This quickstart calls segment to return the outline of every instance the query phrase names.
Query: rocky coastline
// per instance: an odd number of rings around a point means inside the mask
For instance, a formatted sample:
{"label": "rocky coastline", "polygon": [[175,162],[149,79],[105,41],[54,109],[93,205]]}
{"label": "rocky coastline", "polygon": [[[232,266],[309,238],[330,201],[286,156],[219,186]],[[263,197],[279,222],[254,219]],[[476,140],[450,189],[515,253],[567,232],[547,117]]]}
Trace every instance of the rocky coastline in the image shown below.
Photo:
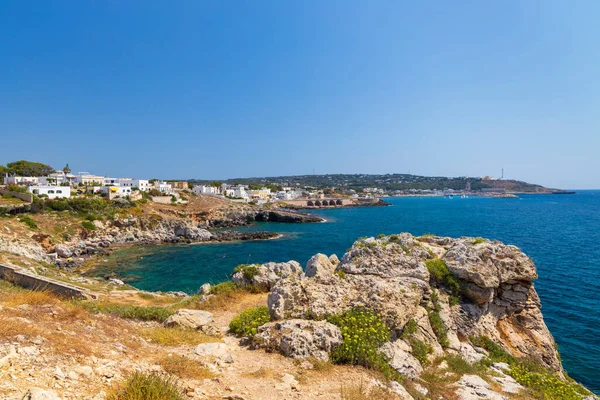
{"label": "rocky coastline", "polygon": [[[296,261],[238,266],[231,279],[237,285],[268,292],[268,309],[272,321],[257,327],[255,336],[241,340],[252,348],[276,352],[295,359],[330,361],[336,348],[349,338],[346,331],[332,322],[331,315],[343,315],[354,310],[367,310],[379,316],[390,332],[390,337],[378,350],[392,369],[404,379],[391,385],[401,399],[427,398],[429,393],[422,383],[425,370],[442,358],[461,359],[469,365],[489,365],[489,378],[481,373],[461,376],[449,387],[460,400],[487,399],[504,400],[528,391],[529,378],[522,378],[520,368],[531,368],[530,374],[569,388],[576,394],[579,387],[582,395],[568,398],[599,399],[578,385],[570,387],[562,366],[555,342],[543,319],[541,304],[533,283],[538,277],[534,263],[517,247],[480,238],[417,237],[404,233],[396,235],[359,239],[340,260],[334,255],[317,254],[309,260],[304,270]],[[201,301],[209,301],[212,295],[209,285],[203,285]]]}
{"label": "rocky coastline", "polygon": [[96,220],[92,222],[94,229],[81,229],[78,236],[54,245],[46,234],[37,234],[27,238],[8,239],[0,235],[0,250],[64,267],[76,267],[97,256],[107,255],[112,249],[128,246],[171,244],[182,243],[182,244],[273,239],[281,235],[274,232],[259,231],[251,232],[244,232],[222,229],[249,225],[256,222],[306,223],[323,222],[322,218],[307,214],[277,210],[258,210],[254,208],[232,209],[211,214],[189,215],[184,218],[154,214],[132,215],[102,221]]}

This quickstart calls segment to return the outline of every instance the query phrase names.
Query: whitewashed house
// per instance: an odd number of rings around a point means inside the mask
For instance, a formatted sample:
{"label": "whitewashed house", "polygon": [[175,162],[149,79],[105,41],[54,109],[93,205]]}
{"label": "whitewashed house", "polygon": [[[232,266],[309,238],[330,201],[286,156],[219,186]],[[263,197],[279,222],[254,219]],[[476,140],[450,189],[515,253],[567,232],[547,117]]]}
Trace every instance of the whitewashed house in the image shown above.
{"label": "whitewashed house", "polygon": [[213,195],[220,194],[220,188],[218,187],[212,186],[198,185],[200,186],[195,186],[192,190],[194,193],[199,194],[211,194]]}
{"label": "whitewashed house", "polygon": [[155,181],[153,185],[153,188],[158,190],[162,193],[166,195],[170,195],[174,193],[174,190],[172,186],[166,182],[162,181]]}
{"label": "whitewashed house", "polygon": [[132,181],[132,187],[137,187],[140,191],[144,192],[150,190],[152,187],[148,180],[135,179],[133,180]]}
{"label": "whitewashed house", "polygon": [[33,185],[38,184],[40,178],[36,177],[32,177],[12,176],[5,176],[4,179],[4,184],[7,185],[12,185],[10,184],[19,185]]}
{"label": "whitewashed house", "polygon": [[33,194],[39,196],[46,195],[49,199],[64,198],[69,198],[71,195],[70,187],[66,186],[29,186],[28,191]]}
{"label": "whitewashed house", "polygon": [[103,185],[104,183],[104,179],[106,179],[102,176],[93,175],[86,172],[80,172],[79,174],[75,176],[75,182],[76,184],[87,185]]}

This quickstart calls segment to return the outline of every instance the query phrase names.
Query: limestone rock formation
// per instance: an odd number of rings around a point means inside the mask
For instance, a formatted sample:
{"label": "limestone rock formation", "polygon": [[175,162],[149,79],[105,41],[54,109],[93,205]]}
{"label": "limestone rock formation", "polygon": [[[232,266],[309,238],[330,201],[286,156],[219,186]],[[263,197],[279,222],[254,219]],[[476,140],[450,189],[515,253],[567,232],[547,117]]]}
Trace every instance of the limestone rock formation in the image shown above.
{"label": "limestone rock formation", "polygon": [[342,343],[342,337],[339,327],[325,321],[316,321],[296,319],[283,321],[267,323],[259,328],[259,332],[254,338],[255,343],[258,347],[262,347],[271,350],[279,351],[286,356],[294,358],[306,358],[311,357],[325,361],[329,359],[328,354],[338,345]]}
{"label": "limestone rock formation", "polygon": [[200,310],[180,309],[170,316],[163,322],[166,327],[179,327],[197,330],[202,330],[212,322],[213,322],[213,314],[207,311]]}
{"label": "limestone rock formation", "polygon": [[256,264],[242,266],[232,275],[232,281],[241,285],[253,285],[263,290],[268,291],[279,281],[289,279],[289,280],[300,279],[305,276],[300,264],[295,261],[289,261],[287,262],[277,263],[271,262],[260,265]]}
{"label": "limestone rock formation", "polygon": [[310,258],[306,265],[305,272],[306,276],[311,277],[318,276],[323,277],[332,275],[335,270],[336,266],[331,262],[330,258],[323,254],[319,253]]}
{"label": "limestone rock formation", "polygon": [[[398,336],[410,318],[416,322],[415,338],[429,344],[435,354],[442,354],[444,350],[465,354],[473,361],[483,358],[483,354],[469,343],[468,337],[486,336],[516,357],[528,357],[560,373],[562,368],[556,352],[554,339],[544,323],[533,281],[537,276],[534,263],[516,247],[493,241],[470,238],[452,238],[432,236],[417,238],[405,233],[386,237],[359,239],[335,267],[335,273],[324,273],[332,267],[323,255],[314,256],[307,266],[307,279],[277,279],[267,299],[273,319],[319,319],[359,307],[368,308],[379,314]],[[406,354],[410,355],[410,349],[404,349],[396,342],[385,348],[399,372],[408,376],[418,373],[418,367]],[[427,261],[441,258],[460,290],[458,294],[443,281],[439,282],[428,272]],[[442,342],[431,326],[429,315],[435,307],[448,333]]]}

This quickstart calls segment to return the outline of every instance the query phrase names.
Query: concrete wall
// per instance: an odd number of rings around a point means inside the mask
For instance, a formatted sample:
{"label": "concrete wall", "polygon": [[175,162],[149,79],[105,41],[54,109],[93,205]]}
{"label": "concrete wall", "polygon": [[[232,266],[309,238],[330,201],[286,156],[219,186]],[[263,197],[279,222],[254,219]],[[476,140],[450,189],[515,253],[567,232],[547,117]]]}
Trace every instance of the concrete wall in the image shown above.
{"label": "concrete wall", "polygon": [[47,290],[61,297],[79,299],[94,299],[98,297],[86,289],[45,277],[34,274],[24,269],[4,265],[0,264],[0,278],[15,284],[29,289],[38,290]]}
{"label": "concrete wall", "polygon": [[318,201],[322,204],[324,201],[328,202],[332,200],[336,201],[341,199],[342,205],[326,205],[316,206],[317,208],[324,207],[337,207],[351,205],[355,203],[353,199],[345,198],[326,198],[322,199],[307,199],[285,200],[280,200],[279,202],[299,207],[307,207],[308,200],[313,202]]}
{"label": "concrete wall", "polygon": [[26,193],[14,192],[6,189],[0,188],[0,194],[6,194],[11,195],[24,201],[31,203],[33,199],[33,195],[32,194]]}

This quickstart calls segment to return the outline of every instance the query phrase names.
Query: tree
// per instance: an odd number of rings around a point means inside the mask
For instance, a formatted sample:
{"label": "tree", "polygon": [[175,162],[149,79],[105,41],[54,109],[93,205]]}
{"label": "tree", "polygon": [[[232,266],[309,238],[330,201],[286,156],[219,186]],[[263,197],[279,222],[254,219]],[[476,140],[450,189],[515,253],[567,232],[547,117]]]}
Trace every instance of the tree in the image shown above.
{"label": "tree", "polygon": [[68,163],[67,163],[65,167],[63,168],[63,172],[66,174],[70,174],[71,172],[71,170]]}
{"label": "tree", "polygon": [[49,165],[37,162],[33,162],[24,160],[19,160],[11,163],[7,163],[8,172],[16,176],[32,176],[36,177],[49,175],[49,174],[54,172],[54,169]]}

